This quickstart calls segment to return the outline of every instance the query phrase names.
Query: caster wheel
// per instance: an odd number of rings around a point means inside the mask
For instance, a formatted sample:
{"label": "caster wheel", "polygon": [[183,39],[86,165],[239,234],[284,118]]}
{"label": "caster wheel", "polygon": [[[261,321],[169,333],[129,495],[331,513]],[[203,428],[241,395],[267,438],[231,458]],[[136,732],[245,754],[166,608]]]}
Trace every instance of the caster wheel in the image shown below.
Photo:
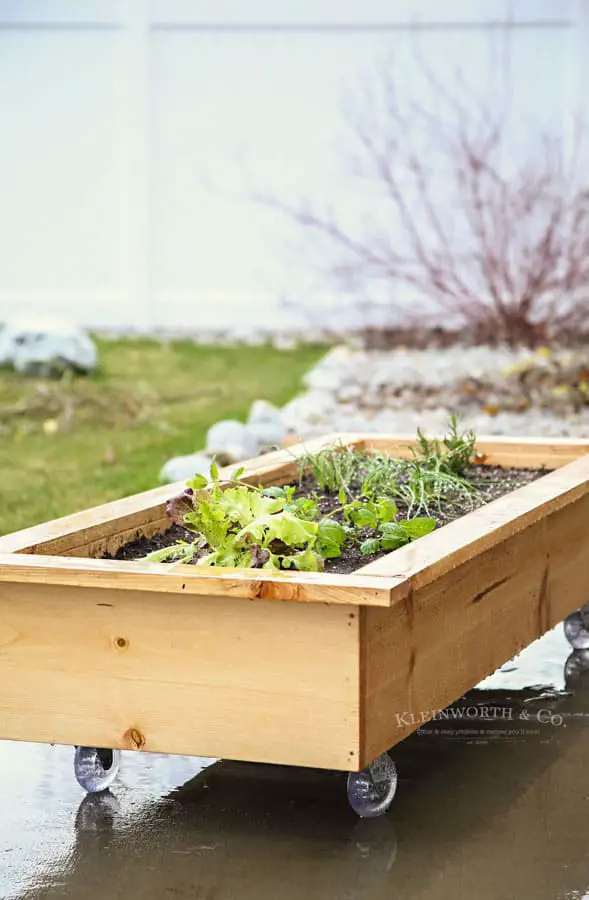
{"label": "caster wheel", "polygon": [[112,783],[118,774],[120,763],[120,751],[100,748],[77,747],[75,751],[74,764],[75,777],[82,788],[91,794],[106,790]]}
{"label": "caster wheel", "polygon": [[347,792],[349,803],[353,810],[362,818],[373,818],[383,815],[390,807],[396,792],[398,778],[395,765],[388,753],[384,753],[361,772],[351,772],[348,777]]}
{"label": "caster wheel", "polygon": [[589,631],[586,625],[586,617],[585,610],[580,610],[566,617],[564,624],[564,630],[565,636],[572,647],[576,650],[584,650],[589,649]]}
{"label": "caster wheel", "polygon": [[567,687],[571,686],[589,671],[589,650],[575,650],[566,660],[564,671],[565,683]]}

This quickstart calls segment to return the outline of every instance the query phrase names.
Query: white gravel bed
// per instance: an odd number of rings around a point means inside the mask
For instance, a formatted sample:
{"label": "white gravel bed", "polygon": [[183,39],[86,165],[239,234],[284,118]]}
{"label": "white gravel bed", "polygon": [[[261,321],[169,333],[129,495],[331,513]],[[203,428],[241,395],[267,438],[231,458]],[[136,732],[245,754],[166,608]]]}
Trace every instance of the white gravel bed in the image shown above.
{"label": "white gravel bed", "polygon": [[[574,436],[589,437],[589,407],[567,417],[542,409],[533,407],[523,412],[500,410],[493,416],[475,406],[457,410],[444,403],[444,387],[454,385],[469,378],[501,378],[504,371],[530,357],[529,351],[484,347],[458,347],[430,350],[358,351],[341,345],[330,351],[305,377],[306,391],[288,403],[282,410],[283,421],[290,430],[303,438],[335,431],[359,431],[414,433],[419,425],[427,434],[444,432],[451,412],[458,412],[460,421],[481,435],[546,436]],[[414,390],[410,405],[404,405],[403,388],[423,388],[423,399],[416,402]]]}

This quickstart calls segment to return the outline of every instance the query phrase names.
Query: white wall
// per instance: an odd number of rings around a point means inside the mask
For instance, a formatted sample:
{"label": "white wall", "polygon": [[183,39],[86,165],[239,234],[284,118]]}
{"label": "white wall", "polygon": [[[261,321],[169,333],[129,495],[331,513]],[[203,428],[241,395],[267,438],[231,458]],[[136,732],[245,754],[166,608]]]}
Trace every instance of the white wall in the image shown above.
{"label": "white wall", "polygon": [[[342,164],[342,97],[377,60],[390,52],[413,81],[415,38],[433,66],[450,72],[458,61],[475,89],[486,75],[490,48],[499,38],[506,7],[500,0],[367,0],[353,5],[334,0],[248,0],[51,0],[0,0],[0,321],[17,310],[65,315],[92,327],[174,328],[280,326],[280,297],[295,301],[318,316],[326,297],[304,258],[290,257],[284,249],[290,235],[284,223],[248,199],[253,190],[263,187],[284,196],[338,197],[354,208],[354,194]],[[574,0],[511,0],[514,105],[519,121],[536,119],[565,128],[575,105]],[[305,320],[290,313],[293,327]]]}

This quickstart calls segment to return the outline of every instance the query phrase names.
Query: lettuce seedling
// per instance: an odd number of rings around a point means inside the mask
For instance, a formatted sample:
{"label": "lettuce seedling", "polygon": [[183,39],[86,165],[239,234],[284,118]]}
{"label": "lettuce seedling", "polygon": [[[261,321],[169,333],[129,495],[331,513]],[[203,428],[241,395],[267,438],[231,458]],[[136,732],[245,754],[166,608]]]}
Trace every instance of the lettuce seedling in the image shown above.
{"label": "lettuce seedling", "polygon": [[381,535],[363,541],[359,548],[364,555],[371,555],[383,551],[393,551],[435,530],[436,524],[433,519],[423,517],[382,524],[379,529]]}
{"label": "lettuce seedling", "polygon": [[209,479],[200,474],[189,481],[184,491],[168,502],[167,509],[172,521],[196,533],[197,537],[193,543],[182,542],[149,555],[147,559],[153,561],[172,560],[185,563],[193,561],[197,551],[205,550],[198,560],[199,565],[274,569],[293,568],[308,571],[322,570],[325,558],[340,556],[346,536],[346,529],[333,519],[325,518],[318,522],[318,506],[311,500],[294,497],[294,488],[273,488],[264,490],[237,481],[243,470],[233,473],[230,487],[221,486],[217,465],[213,462]]}

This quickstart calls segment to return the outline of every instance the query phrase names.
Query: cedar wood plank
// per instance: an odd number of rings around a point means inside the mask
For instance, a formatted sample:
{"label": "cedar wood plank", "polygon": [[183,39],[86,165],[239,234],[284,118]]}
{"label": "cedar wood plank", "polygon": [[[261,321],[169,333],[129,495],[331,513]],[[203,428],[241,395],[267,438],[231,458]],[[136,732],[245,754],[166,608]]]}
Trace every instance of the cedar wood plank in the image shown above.
{"label": "cedar wood plank", "polygon": [[367,762],[395,744],[502,665],[507,660],[589,600],[589,556],[586,537],[589,518],[589,457],[585,457],[464,517],[413,544],[358,570],[362,574],[390,574],[403,580],[403,590],[394,591],[391,609],[361,611],[362,683],[361,723],[362,761]]}
{"label": "cedar wood plank", "polygon": [[39,585],[33,592],[27,584],[0,584],[0,738],[249,760],[326,768],[356,768],[358,760],[358,612],[353,608],[323,604],[273,603],[263,600],[247,603],[234,598],[168,596],[141,591]]}

